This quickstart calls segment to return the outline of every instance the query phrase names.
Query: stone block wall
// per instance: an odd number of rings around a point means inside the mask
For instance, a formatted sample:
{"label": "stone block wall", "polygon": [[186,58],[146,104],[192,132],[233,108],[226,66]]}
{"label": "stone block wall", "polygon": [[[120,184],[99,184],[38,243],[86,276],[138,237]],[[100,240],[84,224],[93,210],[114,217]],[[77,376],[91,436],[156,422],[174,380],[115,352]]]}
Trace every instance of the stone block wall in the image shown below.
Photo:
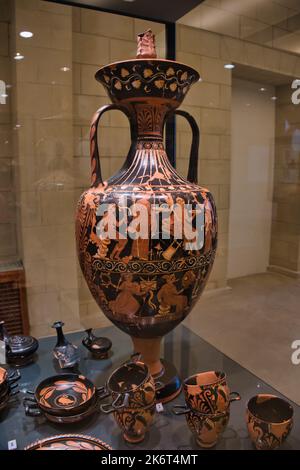
{"label": "stone block wall", "polygon": [[[300,55],[292,54],[224,35],[189,27],[179,24],[177,28],[177,59],[196,68],[202,78],[202,82],[196,84],[190,92],[185,101],[183,107],[195,117],[199,125],[201,134],[200,153],[200,161],[198,179],[200,184],[209,188],[215,197],[219,216],[219,244],[215,264],[207,288],[224,288],[227,282],[228,246],[228,233],[230,209],[230,183],[231,173],[230,168],[231,148],[231,106],[232,72],[224,68],[224,63],[236,63],[295,78],[300,76]],[[188,125],[178,117],[177,132],[177,167],[179,172],[187,174],[189,149],[191,138]],[[293,104],[283,107],[279,89],[277,121],[283,125],[285,117],[292,122],[294,131],[299,120],[299,111]],[[275,263],[274,252],[274,245],[277,253],[283,248],[282,243],[278,243],[278,236],[273,237],[273,230],[279,231],[278,224],[272,225],[272,243],[270,264]],[[296,213],[300,205],[295,201],[293,214],[294,222],[299,219]],[[287,152],[291,152],[291,138],[285,135]],[[289,248],[289,257],[298,256],[298,251],[293,253],[292,244]],[[277,133],[277,154],[281,152],[279,144],[281,136]],[[281,227],[281,231],[288,237],[289,226]],[[274,211],[282,210],[282,206],[275,203]],[[276,164],[275,172],[279,173]]]}
{"label": "stone block wall", "polygon": [[12,141],[13,125],[11,111],[11,68],[10,53],[9,30],[12,15],[10,2],[7,0],[0,0],[0,71],[0,139],[0,241],[0,261],[10,261],[17,257],[16,216],[16,210],[14,184],[14,165]]}
{"label": "stone block wall", "polygon": [[[77,268],[74,234],[75,187],[73,165],[73,109],[72,62],[72,17],[71,8],[42,1],[30,0],[14,0],[14,21],[11,29],[12,47],[11,54],[13,66],[13,115],[18,127],[15,131],[16,185],[17,202],[19,210],[18,227],[20,238],[19,255],[25,267],[29,315],[31,331],[36,336],[52,334],[51,325],[55,320],[64,320],[68,330],[80,329]],[[35,35],[30,39],[22,39],[18,33],[24,29],[24,26]],[[17,51],[25,58],[19,61],[12,59]]]}
{"label": "stone block wall", "polygon": [[179,20],[181,23],[231,37],[285,51],[299,53],[300,27],[300,4],[298,0],[266,0],[262,1],[256,0],[247,1],[227,0],[206,0]]}
{"label": "stone block wall", "polygon": [[[202,81],[194,85],[187,96],[182,107],[195,117],[201,131],[200,145],[198,182],[204,187],[208,187],[214,196],[218,208],[219,226],[219,244],[216,261],[207,288],[221,288],[226,286],[226,279],[228,244],[229,193],[230,187],[230,161],[231,77],[231,71],[224,69],[224,61],[221,56],[221,39],[218,35],[196,29],[177,25],[177,59],[192,66],[200,73]],[[177,168],[180,173],[186,174],[191,138],[189,127],[182,118],[177,118]]]}

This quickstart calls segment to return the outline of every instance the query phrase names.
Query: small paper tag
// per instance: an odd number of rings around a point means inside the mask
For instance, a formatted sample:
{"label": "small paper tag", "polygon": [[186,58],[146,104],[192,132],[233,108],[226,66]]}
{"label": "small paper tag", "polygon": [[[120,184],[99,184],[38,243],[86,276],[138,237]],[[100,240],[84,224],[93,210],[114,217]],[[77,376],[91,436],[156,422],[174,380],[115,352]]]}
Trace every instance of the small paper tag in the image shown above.
{"label": "small paper tag", "polygon": [[0,340],[0,364],[6,364],[6,350],[5,343],[4,341]]}
{"label": "small paper tag", "polygon": [[164,411],[164,407],[163,407],[162,403],[157,403],[156,406],[156,411],[159,413]]}
{"label": "small paper tag", "polygon": [[17,449],[17,441],[15,440],[10,440],[12,441],[8,441],[8,450],[13,450]]}

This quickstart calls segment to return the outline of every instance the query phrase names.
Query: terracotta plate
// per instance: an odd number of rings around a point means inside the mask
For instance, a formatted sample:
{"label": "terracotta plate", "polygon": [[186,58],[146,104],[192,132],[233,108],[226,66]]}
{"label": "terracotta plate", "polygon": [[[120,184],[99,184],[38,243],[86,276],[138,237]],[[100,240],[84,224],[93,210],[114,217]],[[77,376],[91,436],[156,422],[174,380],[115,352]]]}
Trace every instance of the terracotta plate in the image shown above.
{"label": "terracotta plate", "polygon": [[92,451],[109,450],[113,450],[110,446],[98,439],[93,437],[83,435],[69,434],[64,435],[60,435],[54,436],[37,441],[24,448],[24,450],[83,450]]}

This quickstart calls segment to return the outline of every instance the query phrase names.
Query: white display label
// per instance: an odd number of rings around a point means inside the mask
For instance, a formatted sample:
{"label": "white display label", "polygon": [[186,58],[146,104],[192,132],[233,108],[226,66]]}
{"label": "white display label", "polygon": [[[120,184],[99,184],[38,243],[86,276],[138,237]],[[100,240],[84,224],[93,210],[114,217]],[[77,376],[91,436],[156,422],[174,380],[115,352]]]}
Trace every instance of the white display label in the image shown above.
{"label": "white display label", "polygon": [[0,340],[0,364],[6,364],[6,353],[5,342]]}
{"label": "white display label", "polygon": [[164,407],[163,407],[162,403],[157,403],[156,406],[156,411],[159,413],[164,411]]}
{"label": "white display label", "polygon": [[17,449],[17,441],[15,440],[10,440],[12,441],[8,441],[8,450],[13,450]]}

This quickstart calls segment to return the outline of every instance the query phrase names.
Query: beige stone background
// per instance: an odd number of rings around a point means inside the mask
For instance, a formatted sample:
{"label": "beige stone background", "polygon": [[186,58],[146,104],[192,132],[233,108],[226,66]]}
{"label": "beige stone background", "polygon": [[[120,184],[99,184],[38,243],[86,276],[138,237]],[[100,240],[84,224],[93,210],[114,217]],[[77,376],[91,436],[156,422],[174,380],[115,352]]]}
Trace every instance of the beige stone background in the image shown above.
{"label": "beige stone background", "polygon": [[[66,322],[66,331],[91,326],[95,327],[109,324],[89,293],[78,267],[74,237],[74,214],[76,202],[81,192],[88,187],[90,176],[88,135],[90,119],[97,108],[109,102],[104,91],[93,77],[100,65],[136,56],[136,34],[150,27],[156,32],[159,56],[164,57],[164,26],[127,17],[48,3],[41,0],[0,0],[0,57],[1,75],[9,85],[7,103],[0,107],[0,259],[5,261],[20,257],[25,265],[29,314],[32,334],[39,336],[50,334],[52,321],[60,319]],[[199,181],[214,193],[218,209],[220,229],[218,256],[207,288],[222,289],[227,286],[228,228],[230,204],[230,156],[232,72],[224,69],[224,63],[229,62],[291,77],[300,77],[300,57],[296,53],[275,49],[282,46],[275,43],[264,45],[245,39],[242,33],[232,34],[233,29],[213,32],[177,24],[176,59],[195,67],[202,75],[202,82],[195,85],[187,97],[183,107],[195,117],[201,130]],[[271,240],[270,265],[286,270],[295,275],[300,272],[300,210],[299,158],[292,150],[292,129],[286,133],[284,122],[287,117],[292,125],[299,125],[299,109],[290,103],[290,85],[284,85],[277,89],[274,185],[274,210]],[[104,116],[100,132],[100,152],[104,178],[115,173],[121,166],[129,147],[129,128],[125,118],[117,111]],[[177,168],[180,173],[186,174],[191,136],[186,124],[180,117],[177,122]],[[27,40],[20,38],[19,31],[24,29],[34,31],[34,38]],[[20,61],[12,59],[17,51],[26,57]],[[294,168],[294,184],[290,185],[290,173]]]}

